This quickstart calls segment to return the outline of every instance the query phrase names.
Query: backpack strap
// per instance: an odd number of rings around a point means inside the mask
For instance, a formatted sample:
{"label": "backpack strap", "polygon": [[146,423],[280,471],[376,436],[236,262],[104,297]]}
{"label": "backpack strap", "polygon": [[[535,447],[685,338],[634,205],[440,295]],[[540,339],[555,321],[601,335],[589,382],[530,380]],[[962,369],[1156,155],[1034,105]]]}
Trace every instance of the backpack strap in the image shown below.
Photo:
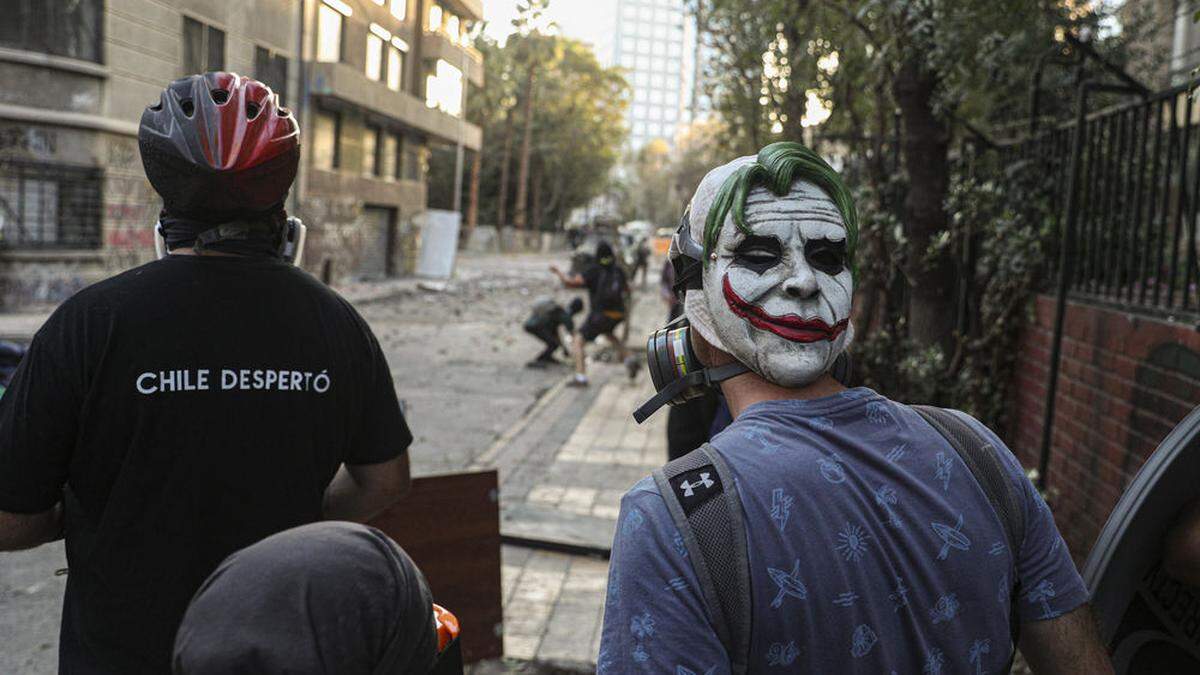
{"label": "backpack strap", "polygon": [[986,495],[1003,526],[1012,552],[1014,569],[1013,573],[1010,614],[1010,632],[1013,644],[1013,657],[1017,648],[1020,631],[1018,604],[1020,592],[1020,582],[1016,567],[1025,535],[1024,512],[1019,498],[998,455],[995,447],[989,442],[971,425],[955,412],[931,406],[913,405],[913,409],[941,435],[945,438],[958,454]]}
{"label": "backpack strap", "polygon": [[743,513],[737,487],[726,463],[717,451],[707,443],[696,450],[672,461],[653,472],[654,479],[682,538],[698,580],[708,615],[729,657],[733,674],[747,673],[751,628],[751,598],[749,564]]}

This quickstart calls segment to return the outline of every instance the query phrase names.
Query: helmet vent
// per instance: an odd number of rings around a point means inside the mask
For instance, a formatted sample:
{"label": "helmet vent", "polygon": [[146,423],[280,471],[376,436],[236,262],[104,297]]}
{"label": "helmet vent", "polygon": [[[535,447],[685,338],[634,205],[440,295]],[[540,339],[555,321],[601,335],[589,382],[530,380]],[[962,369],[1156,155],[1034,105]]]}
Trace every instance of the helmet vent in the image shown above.
{"label": "helmet vent", "polygon": [[191,118],[194,113],[194,102],[190,99],[185,99],[180,102],[180,106],[182,111],[187,117]]}
{"label": "helmet vent", "polygon": [[219,105],[225,104],[229,99],[229,91],[218,89],[210,92],[214,102]]}
{"label": "helmet vent", "polygon": [[162,111],[163,107],[161,100],[160,101],[150,105],[148,109],[155,112]]}
{"label": "helmet vent", "polygon": [[283,107],[279,107],[277,110],[277,115],[280,117],[287,117],[291,115],[290,109]]}
{"label": "helmet vent", "polygon": [[246,105],[246,110],[247,118],[251,120],[255,119],[259,114],[261,110],[260,106],[252,101],[248,101]]}

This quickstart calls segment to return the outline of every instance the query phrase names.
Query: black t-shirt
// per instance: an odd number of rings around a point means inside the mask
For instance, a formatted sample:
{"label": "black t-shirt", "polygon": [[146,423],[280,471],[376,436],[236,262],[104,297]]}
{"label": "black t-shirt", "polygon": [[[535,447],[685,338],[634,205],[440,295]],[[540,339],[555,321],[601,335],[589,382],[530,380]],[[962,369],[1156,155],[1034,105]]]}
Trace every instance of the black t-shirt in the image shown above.
{"label": "black t-shirt", "polygon": [[612,313],[623,314],[625,310],[625,294],[628,290],[624,272],[618,265],[606,265],[595,264],[584,271],[582,275],[589,298],[590,313]]}
{"label": "black t-shirt", "polygon": [[172,256],[129,271],[85,289],[60,306],[39,331],[0,404],[0,511],[39,513],[64,500],[66,511],[66,550],[69,567],[60,649],[60,671],[120,673],[169,672],[171,641],[188,602],[202,581],[228,554],[273,533],[321,518],[323,492],[341,463],[370,465],[404,453],[413,438],[400,411],[387,362],[368,326],[347,302],[305,273],[283,262],[248,258]]}
{"label": "black t-shirt", "polygon": [[548,299],[535,304],[525,325],[531,329],[554,331],[561,325],[569,332],[574,332],[574,324],[572,315],[558,303]]}

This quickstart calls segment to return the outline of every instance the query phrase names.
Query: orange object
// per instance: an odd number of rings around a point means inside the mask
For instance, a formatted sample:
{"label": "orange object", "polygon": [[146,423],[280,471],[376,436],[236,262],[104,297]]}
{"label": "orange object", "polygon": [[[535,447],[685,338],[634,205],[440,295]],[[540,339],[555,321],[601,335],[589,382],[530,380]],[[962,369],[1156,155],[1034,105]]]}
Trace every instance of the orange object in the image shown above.
{"label": "orange object", "polygon": [[451,642],[459,636],[460,630],[459,620],[449,611],[434,603],[432,606],[438,634],[438,649],[439,653],[445,649]]}

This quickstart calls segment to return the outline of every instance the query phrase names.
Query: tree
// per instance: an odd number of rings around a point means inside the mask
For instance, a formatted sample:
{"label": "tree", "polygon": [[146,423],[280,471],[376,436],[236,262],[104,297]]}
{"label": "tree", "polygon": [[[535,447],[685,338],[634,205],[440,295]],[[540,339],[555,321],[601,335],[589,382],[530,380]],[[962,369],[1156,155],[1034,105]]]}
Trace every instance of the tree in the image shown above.
{"label": "tree", "polygon": [[[521,217],[527,225],[549,227],[562,225],[570,212],[608,189],[610,171],[617,161],[625,137],[624,114],[629,98],[628,86],[619,70],[601,67],[590,48],[578,42],[541,31],[515,32],[501,43],[482,34],[474,41],[484,58],[485,84],[467,99],[467,119],[482,128],[485,141],[478,171],[478,210],[484,222],[493,217],[497,226],[516,225]],[[434,152],[429,184],[429,204],[449,203],[446,186],[453,183],[453,154],[443,150]],[[530,59],[536,59],[536,102],[529,107],[527,93]]]}

